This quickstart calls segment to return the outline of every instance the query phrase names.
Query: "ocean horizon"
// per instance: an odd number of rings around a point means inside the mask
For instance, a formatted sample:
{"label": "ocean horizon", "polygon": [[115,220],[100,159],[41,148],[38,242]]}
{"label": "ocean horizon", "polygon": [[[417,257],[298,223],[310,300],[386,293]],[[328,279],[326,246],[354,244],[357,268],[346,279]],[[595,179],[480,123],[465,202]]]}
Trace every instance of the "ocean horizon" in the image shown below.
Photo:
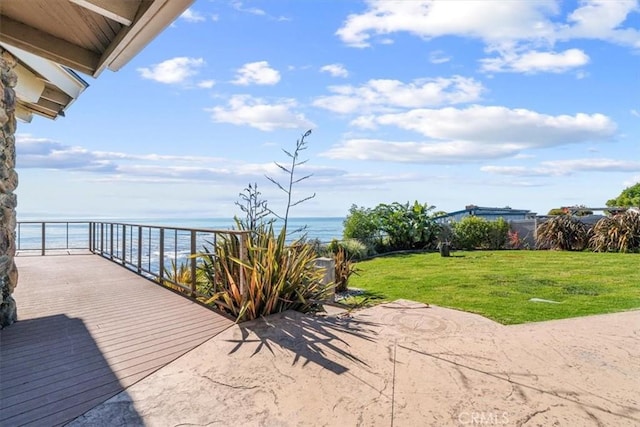
{"label": "ocean horizon", "polygon": [[[18,222],[27,222],[31,221],[46,222],[68,221],[73,222],[107,222],[159,226],[174,228],[191,228],[221,230],[227,230],[237,228],[233,218],[211,217],[188,218],[184,217],[130,217],[72,218],[64,218],[59,215],[44,215],[40,216],[30,215],[18,216]],[[334,239],[342,239],[344,217],[290,217],[288,229],[293,230],[306,226],[305,232],[308,239],[316,239],[323,243],[327,243]],[[22,239],[31,240],[39,239],[39,231],[34,228],[31,233],[23,233]],[[276,230],[282,221],[276,220]],[[294,234],[291,238],[298,238]]]}

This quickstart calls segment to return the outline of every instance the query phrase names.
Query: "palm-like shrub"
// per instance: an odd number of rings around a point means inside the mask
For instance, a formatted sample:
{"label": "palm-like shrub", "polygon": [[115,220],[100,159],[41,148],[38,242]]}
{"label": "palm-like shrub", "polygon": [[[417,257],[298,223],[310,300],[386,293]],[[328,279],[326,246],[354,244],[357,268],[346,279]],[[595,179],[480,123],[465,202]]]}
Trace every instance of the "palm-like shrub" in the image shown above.
{"label": "palm-like shrub", "polygon": [[587,225],[572,216],[566,215],[560,215],[552,218],[546,221],[537,228],[537,240],[536,245],[538,249],[543,249],[547,248],[559,250],[579,251],[584,250],[588,242],[588,229]]}
{"label": "palm-like shrub", "polygon": [[640,250],[640,212],[633,210],[627,210],[626,212],[618,214],[612,217],[606,217],[598,221],[592,229],[589,245],[592,250],[598,252],[635,252]]}
{"label": "palm-like shrub", "polygon": [[[305,243],[286,244],[286,232],[284,228],[276,236],[272,224],[262,224],[247,237],[232,235],[218,240],[217,245],[211,249],[205,249],[200,267],[208,282],[213,284],[212,296],[205,302],[237,318],[238,322],[255,319],[259,317],[291,309],[307,312],[318,308],[318,302],[327,296],[328,287],[322,283],[323,271],[315,266],[316,253],[312,245]],[[243,256],[243,245],[246,252]]]}

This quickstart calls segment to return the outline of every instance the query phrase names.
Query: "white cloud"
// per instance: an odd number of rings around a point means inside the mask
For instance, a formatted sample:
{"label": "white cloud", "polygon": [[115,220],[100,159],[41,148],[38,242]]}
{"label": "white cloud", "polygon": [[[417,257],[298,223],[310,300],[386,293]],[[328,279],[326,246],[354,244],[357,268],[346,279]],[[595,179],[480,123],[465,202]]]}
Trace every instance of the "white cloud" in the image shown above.
{"label": "white cloud", "polygon": [[188,22],[196,23],[198,22],[202,22],[206,21],[206,19],[203,15],[198,12],[197,12],[190,8],[188,8],[180,15],[180,19],[182,19]]}
{"label": "white cloud", "polygon": [[313,102],[314,106],[345,114],[366,111],[382,111],[395,108],[410,108],[472,102],[478,100],[484,90],[484,86],[476,80],[459,76],[454,76],[450,78],[419,79],[407,84],[397,80],[384,79],[370,80],[366,84],[356,87],[350,85],[330,86],[329,90],[335,94],[318,98]]}
{"label": "white cloud", "polygon": [[576,9],[563,16],[559,2],[552,0],[510,1],[496,0],[470,0],[448,1],[425,0],[403,1],[368,0],[364,12],[349,15],[336,34],[345,43],[353,47],[365,48],[376,42],[380,43],[391,33],[406,32],[425,39],[447,36],[456,36],[482,40],[489,51],[497,50],[502,51],[500,57],[482,60],[485,70],[517,72],[561,72],[584,65],[588,62],[588,56],[579,49],[570,49],[559,53],[552,50],[556,42],[580,39],[593,39],[640,49],[640,31],[627,21],[629,17],[640,10],[637,0],[581,0]]}
{"label": "white cloud", "polygon": [[[429,139],[425,141],[386,141],[381,139],[351,138],[333,147],[322,155],[337,159],[372,160],[415,163],[454,163],[522,156],[525,150],[558,146],[567,144],[609,140],[615,135],[616,124],[603,114],[584,114],[551,116],[524,109],[510,109],[503,107],[472,106],[464,109],[449,108],[439,109],[417,109],[402,113],[364,116],[359,117],[351,123],[364,128],[374,128],[381,125],[391,125],[419,133]],[[509,169],[514,173],[520,169]]]}
{"label": "white cloud", "polygon": [[476,161],[484,159],[495,159],[513,155],[519,151],[517,147],[507,145],[487,144],[479,144],[469,141],[425,142],[388,141],[376,139],[350,139],[321,154],[321,156],[334,159],[351,160],[363,160],[408,163],[425,163],[440,164]]}
{"label": "white cloud", "polygon": [[265,100],[247,95],[233,95],[229,101],[226,107],[217,106],[206,110],[212,114],[212,119],[216,122],[238,125],[250,126],[263,131],[272,131],[279,128],[298,129],[307,129],[316,126],[304,116],[304,114],[292,111],[297,105],[296,101],[292,99],[283,99],[274,104],[269,104]]}
{"label": "white cloud", "polygon": [[639,117],[640,119],[640,111],[639,111],[635,109],[631,109],[630,111],[631,115],[636,116],[634,117]]}
{"label": "white cloud", "polygon": [[383,0],[368,0],[367,9],[364,13],[349,15],[343,25],[336,33],[346,44],[356,47],[366,47],[370,45],[372,36],[391,34],[397,32],[408,32],[420,37],[429,38],[451,35],[479,38],[492,43],[507,40],[549,37],[553,32],[553,26],[547,19],[547,15],[557,13],[559,7],[554,0],[505,2],[501,0],[493,1],[444,1],[422,0],[392,2]]}
{"label": "white cloud", "polygon": [[526,166],[498,166],[488,165],[480,168],[481,171],[483,172],[500,175],[523,177],[544,176],[548,176],[554,174],[554,171],[545,169],[525,167]]}
{"label": "white cloud", "polygon": [[589,57],[580,49],[569,49],[562,52],[544,52],[532,50],[521,53],[517,53],[513,51],[504,52],[500,57],[482,59],[481,62],[483,71],[494,72],[506,72],[529,73],[546,72],[561,73],[579,67],[586,65],[589,61]]}
{"label": "white cloud", "polygon": [[562,171],[568,174],[569,173],[580,171],[586,171],[590,172],[594,171],[603,172],[633,172],[640,171],[640,161],[632,161],[602,158],[588,158],[586,159],[558,160],[554,161],[547,161],[540,163],[545,167]]}
{"label": "white cloud", "polygon": [[633,172],[640,171],[640,162],[603,158],[589,158],[587,159],[578,159],[547,161],[541,162],[539,166],[532,167],[518,166],[497,166],[489,165],[481,167],[481,171],[493,174],[522,177],[545,176],[564,176],[571,175],[577,172]]}
{"label": "white cloud", "polygon": [[230,4],[234,9],[240,12],[256,15],[260,16],[264,16],[268,14],[263,10],[258,8],[252,7],[244,7],[243,3],[240,1],[231,1]]}
{"label": "white cloud", "polygon": [[200,67],[204,65],[204,59],[200,58],[180,57],[176,57],[151,66],[138,68],[137,70],[143,78],[148,79],[167,84],[178,84],[186,82],[188,78],[197,74]]}
{"label": "white cloud", "polygon": [[434,51],[430,52],[429,57],[429,61],[434,64],[440,64],[448,62],[451,60],[451,57],[446,55],[443,51],[439,50]]}
{"label": "white cloud", "polygon": [[268,61],[257,61],[259,62],[248,63],[244,65],[239,69],[237,70],[236,78],[232,83],[237,85],[241,85],[245,86],[253,84],[262,85],[274,85],[280,81],[280,73],[276,70],[270,67]]}
{"label": "white cloud", "polygon": [[336,63],[334,64],[329,64],[322,67],[320,69],[321,72],[326,72],[330,74],[334,77],[343,77],[345,78],[349,76],[349,73],[347,69],[341,64]]}
{"label": "white cloud", "polygon": [[616,130],[616,124],[606,115],[579,113],[573,116],[567,115],[552,116],[525,109],[510,109],[505,107],[473,105],[464,109],[450,107],[441,109],[416,109],[401,113],[381,115],[368,120],[379,125],[392,125],[403,129],[417,132],[427,137],[439,140],[459,140],[490,144],[510,144],[519,148],[554,146],[569,143],[606,140],[611,138]]}
{"label": "white cloud", "polygon": [[568,25],[561,26],[558,37],[562,39],[573,39],[577,38],[605,40],[617,44],[640,48],[640,31],[630,26],[624,28],[624,23],[630,14],[640,10],[637,0],[621,0],[617,1],[605,0],[585,0],[580,2],[580,6],[567,17]]}
{"label": "white cloud", "polygon": [[197,86],[200,88],[208,89],[212,88],[215,84],[215,81],[213,80],[203,80],[199,82],[198,81]]}

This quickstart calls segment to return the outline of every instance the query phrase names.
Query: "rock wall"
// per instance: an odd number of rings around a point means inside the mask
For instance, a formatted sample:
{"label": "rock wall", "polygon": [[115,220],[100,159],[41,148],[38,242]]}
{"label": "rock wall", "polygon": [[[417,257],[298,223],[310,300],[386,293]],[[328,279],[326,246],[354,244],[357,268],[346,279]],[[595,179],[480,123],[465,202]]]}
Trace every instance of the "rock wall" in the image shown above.
{"label": "rock wall", "polygon": [[15,116],[16,98],[14,88],[17,83],[17,76],[13,69],[17,63],[11,54],[0,47],[0,295],[0,328],[6,327],[16,321],[17,317],[16,303],[12,296],[13,291],[17,284],[18,274],[14,259],[16,246],[16,211],[17,199],[14,193],[18,183],[17,174],[15,170],[15,142],[16,120]]}

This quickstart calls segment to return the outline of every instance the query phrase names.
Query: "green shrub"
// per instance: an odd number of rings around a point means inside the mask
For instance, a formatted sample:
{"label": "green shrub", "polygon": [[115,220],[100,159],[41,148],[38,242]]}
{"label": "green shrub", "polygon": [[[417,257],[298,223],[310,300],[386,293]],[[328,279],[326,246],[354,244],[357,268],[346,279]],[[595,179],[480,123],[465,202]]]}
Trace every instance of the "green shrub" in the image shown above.
{"label": "green shrub", "polygon": [[375,209],[378,219],[380,230],[384,233],[385,239],[384,244],[386,251],[403,250],[426,249],[434,249],[437,244],[438,237],[440,230],[440,226],[435,222],[430,214],[434,207],[427,204],[421,204],[416,201],[412,204],[408,203],[402,204],[397,202],[390,204],[380,204]]}
{"label": "green shrub", "polygon": [[363,243],[370,248],[374,248],[381,245],[382,239],[380,229],[379,218],[374,210],[356,205],[352,205],[346,218],[343,223],[343,237],[345,240],[356,239]]}
{"label": "green shrub", "polygon": [[579,251],[584,250],[588,242],[588,226],[576,218],[568,215],[560,215],[552,218],[539,225],[537,229],[537,240],[536,245],[538,249],[551,249],[575,251]]}
{"label": "green shrub", "polygon": [[640,213],[632,210],[627,210],[626,212],[617,214],[612,217],[605,217],[598,221],[593,228],[590,234],[589,245],[592,250],[596,252],[635,252],[640,251]]}
{"label": "green shrub", "polygon": [[328,251],[335,255],[340,249],[345,251],[348,258],[355,260],[361,260],[365,258],[372,253],[370,248],[369,248],[363,243],[357,239],[350,239],[339,241],[335,239],[329,243],[327,247]]}
{"label": "green shrub", "polygon": [[505,249],[509,240],[509,234],[510,226],[508,222],[502,218],[498,218],[500,219],[493,221],[489,221],[488,229],[487,234],[486,249],[492,250]]}
{"label": "green shrub", "polygon": [[467,216],[460,221],[452,224],[453,234],[453,243],[454,247],[467,250],[480,249],[488,249],[493,250],[502,249],[506,247],[509,237],[509,224],[502,217],[495,221],[489,221],[483,218],[474,216]]}
{"label": "green shrub", "polygon": [[468,250],[479,249],[485,240],[488,232],[488,222],[482,218],[474,216],[468,216],[457,222],[453,223],[452,226],[454,234],[453,244],[455,248]]}

